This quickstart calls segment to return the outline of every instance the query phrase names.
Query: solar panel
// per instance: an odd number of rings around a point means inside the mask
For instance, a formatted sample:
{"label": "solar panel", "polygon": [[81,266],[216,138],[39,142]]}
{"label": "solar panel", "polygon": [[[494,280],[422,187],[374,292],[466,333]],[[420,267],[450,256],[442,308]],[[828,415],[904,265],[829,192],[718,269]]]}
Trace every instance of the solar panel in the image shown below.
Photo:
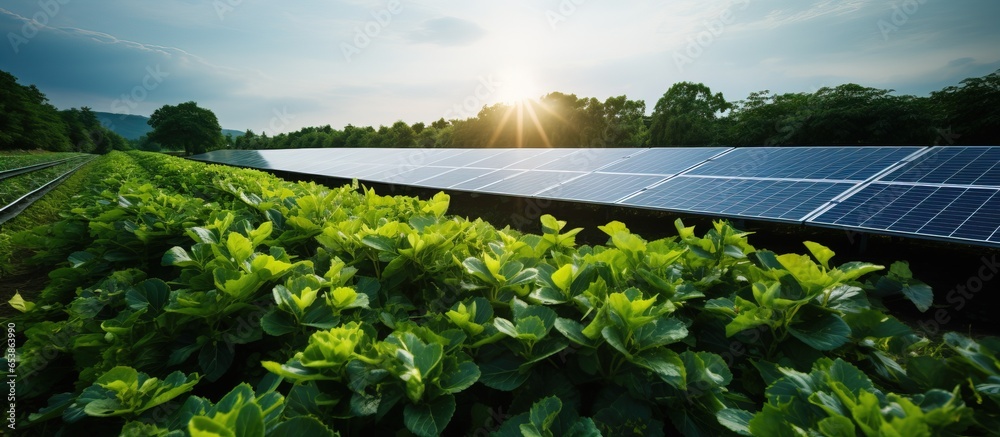
{"label": "solar panel", "polygon": [[437,176],[448,171],[452,170],[452,168],[444,167],[432,167],[427,166],[423,167],[417,167],[408,171],[399,173],[394,176],[386,178],[385,182],[396,184],[414,184],[419,181]]}
{"label": "solar panel", "polygon": [[678,176],[621,202],[620,204],[667,210],[695,212],[713,215],[753,218],[766,218],[784,221],[801,221],[810,213],[856,185],[851,183],[813,182],[774,180],[708,178]]}
{"label": "solar panel", "polygon": [[537,194],[539,197],[605,203],[611,203],[636,193],[641,190],[663,180],[663,176],[590,173],[548,189]]}
{"label": "solar panel", "polygon": [[928,153],[880,179],[882,181],[907,182],[988,186],[995,186],[1000,187],[1000,147],[971,147],[950,146],[932,148]]}
{"label": "solar panel", "polygon": [[1000,242],[1000,190],[994,189],[904,184],[872,183],[855,194],[841,201],[809,221],[811,223],[938,238],[951,238],[985,242]]}
{"label": "solar panel", "polygon": [[428,162],[428,165],[451,167],[466,167],[478,162],[497,155],[504,151],[500,149],[468,149],[460,153],[440,159]]}
{"label": "solar panel", "polygon": [[573,179],[585,174],[581,172],[526,171],[503,180],[481,188],[481,191],[520,196],[531,196],[545,189]]}
{"label": "solar panel", "polygon": [[517,162],[505,168],[511,169],[533,170],[549,163],[559,161],[576,151],[576,149],[549,149],[546,153],[524,160]]}
{"label": "solar panel", "polygon": [[722,216],[801,222],[817,225],[1000,246],[1000,147],[811,147],[718,149],[714,148],[591,149],[367,149],[218,150],[192,158],[208,162],[416,186],[601,203]]}
{"label": "solar panel", "polygon": [[599,168],[622,159],[646,149],[634,148],[611,148],[601,149],[591,148],[589,149],[579,149],[567,155],[563,158],[546,163],[536,168],[538,170],[549,170],[582,171],[586,172],[595,170]]}
{"label": "solar panel", "polygon": [[449,188],[471,191],[476,191],[488,185],[513,176],[522,173],[522,171],[516,170],[496,170],[489,173],[467,181],[453,185]]}
{"label": "solar panel", "polygon": [[692,175],[739,177],[753,177],[797,179],[846,180],[863,181],[885,170],[921,149],[917,147],[750,147],[736,149],[686,173]]}
{"label": "solar panel", "polygon": [[505,149],[500,153],[469,165],[471,167],[477,167],[495,169],[503,169],[523,162],[530,163],[543,159],[542,157],[549,153],[553,149],[536,149]]}
{"label": "solar panel", "polygon": [[433,188],[449,188],[463,182],[468,181],[492,172],[492,170],[473,168],[459,168],[444,172],[416,182],[415,185]]}
{"label": "solar panel", "polygon": [[636,153],[619,162],[599,169],[603,173],[618,173],[662,175],[667,176],[677,174],[691,167],[701,163],[729,149],[722,147],[707,147],[703,148],[658,148]]}

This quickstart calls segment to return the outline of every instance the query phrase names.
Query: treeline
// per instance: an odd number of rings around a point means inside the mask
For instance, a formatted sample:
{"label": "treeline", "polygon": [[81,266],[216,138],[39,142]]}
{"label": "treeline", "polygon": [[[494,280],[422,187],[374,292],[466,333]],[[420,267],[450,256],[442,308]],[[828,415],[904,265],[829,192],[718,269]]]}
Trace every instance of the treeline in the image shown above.
{"label": "treeline", "polygon": [[129,150],[129,142],[118,134],[104,127],[90,108],[59,110],[50,104],[46,96],[33,85],[25,86],[19,84],[14,76],[4,71],[0,71],[0,139],[0,150],[23,150],[38,149],[62,152],[107,153],[112,150]]}
{"label": "treeline", "polygon": [[983,77],[970,78],[924,97],[894,94],[893,90],[873,88],[852,84],[821,88],[815,92],[774,94],[766,90],[752,93],[743,100],[730,101],[704,84],[684,82],[673,85],[656,104],[650,116],[646,116],[646,102],[621,96],[600,100],[555,92],[533,101],[513,105],[500,103],[485,107],[474,117],[463,120],[439,120],[429,124],[398,121],[391,126],[361,127],[349,125],[340,131],[329,126],[304,128],[299,131],[270,137],[249,130],[242,136],[226,139],[230,147],[244,149],[359,147],[579,147],[808,145],[947,144],[977,145],[1000,144],[1000,75],[999,71]]}

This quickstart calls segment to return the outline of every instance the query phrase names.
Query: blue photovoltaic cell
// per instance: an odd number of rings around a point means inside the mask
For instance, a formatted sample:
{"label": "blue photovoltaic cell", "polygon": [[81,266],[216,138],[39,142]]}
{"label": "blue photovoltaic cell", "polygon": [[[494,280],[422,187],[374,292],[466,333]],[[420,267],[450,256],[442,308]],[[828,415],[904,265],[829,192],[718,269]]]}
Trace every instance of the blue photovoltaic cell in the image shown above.
{"label": "blue photovoltaic cell", "polygon": [[1000,190],[979,188],[945,187],[873,183],[811,220],[813,223],[941,238],[958,238],[983,242],[1000,242]]}
{"label": "blue photovoltaic cell", "polygon": [[880,178],[881,181],[968,185],[991,186],[1000,187],[1000,147],[973,147],[948,146],[934,148],[925,155],[884,177]]}
{"label": "blue photovoltaic cell", "polygon": [[453,170],[447,171],[416,182],[415,185],[433,188],[449,188],[460,183],[474,179],[492,172],[492,170],[472,168],[459,168]]}
{"label": "blue photovoltaic cell", "polygon": [[583,175],[581,172],[526,171],[527,172],[516,175],[482,188],[481,190],[487,192],[497,193],[520,196],[531,196],[547,188],[555,186],[561,183]]}
{"label": "blue photovoltaic cell", "polygon": [[855,185],[850,183],[784,181],[780,180],[761,180],[705,178],[679,176],[626,200],[621,204],[659,209],[751,218],[768,218],[778,220],[801,221],[810,213]]}
{"label": "blue photovoltaic cell", "polygon": [[552,149],[541,149],[536,148],[532,149],[505,149],[500,153],[469,165],[467,167],[476,167],[494,169],[501,169],[510,167],[523,162],[528,163],[537,162]]}
{"label": "blue photovoltaic cell", "polygon": [[712,157],[730,149],[722,147],[705,147],[703,148],[656,148],[637,153],[622,161],[599,169],[603,173],[617,173],[663,175],[667,176],[677,174],[691,167],[702,163]]}
{"label": "blue photovoltaic cell", "polygon": [[411,170],[397,174],[393,177],[389,177],[384,180],[384,182],[396,184],[414,184],[419,181],[440,175],[454,169],[446,167],[418,167]]}
{"label": "blue photovoltaic cell", "polygon": [[349,163],[337,163],[333,164],[328,164],[316,169],[312,169],[308,171],[309,174],[313,174],[333,177],[342,178],[350,178],[346,176],[351,170],[352,168],[356,168],[359,164]]}
{"label": "blue photovoltaic cell", "polygon": [[547,149],[547,152],[515,163],[507,167],[507,169],[534,170],[551,162],[560,161],[564,159],[567,156],[575,152],[575,149]]}
{"label": "blue photovoltaic cell", "polygon": [[636,193],[643,189],[663,180],[663,176],[590,173],[539,193],[538,197],[605,203],[611,203]]}
{"label": "blue photovoltaic cell", "polygon": [[594,148],[589,148],[585,149],[578,149],[562,158],[546,163],[536,168],[538,170],[551,170],[578,171],[589,172],[608,165],[638,152],[646,150],[639,148],[606,148],[602,149]]}
{"label": "blue photovoltaic cell", "polygon": [[502,149],[471,149],[462,151],[462,149],[452,149],[460,153],[429,161],[427,165],[451,167],[466,167],[502,153]]}
{"label": "blue photovoltaic cell", "polygon": [[919,147],[749,147],[736,149],[685,174],[692,175],[739,177],[754,177],[798,179],[849,180],[863,181],[892,166],[920,149]]}
{"label": "blue photovoltaic cell", "polygon": [[521,173],[524,171],[514,170],[496,170],[482,176],[451,186],[451,188],[469,191],[477,191],[488,185],[513,176]]}

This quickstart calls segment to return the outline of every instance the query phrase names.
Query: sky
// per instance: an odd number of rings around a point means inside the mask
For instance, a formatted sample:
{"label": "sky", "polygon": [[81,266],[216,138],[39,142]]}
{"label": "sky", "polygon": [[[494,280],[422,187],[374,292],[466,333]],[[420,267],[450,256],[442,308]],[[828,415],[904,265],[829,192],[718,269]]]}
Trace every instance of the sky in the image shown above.
{"label": "sky", "polygon": [[367,0],[6,0],[0,3],[0,69],[15,75],[22,84],[35,84],[58,109],[87,106],[97,111],[148,116],[162,105],[193,101],[214,111],[223,127],[275,134],[309,126],[390,125],[399,119],[411,123],[475,116],[483,105],[538,97],[553,91],[603,99],[623,95],[646,102],[648,112],[672,84],[683,81],[701,82],[735,102],[756,91],[813,92],[822,87],[851,83],[896,90],[898,94],[922,95],[1000,69],[1000,2],[993,0],[675,0],[644,1],[570,0],[445,1]]}

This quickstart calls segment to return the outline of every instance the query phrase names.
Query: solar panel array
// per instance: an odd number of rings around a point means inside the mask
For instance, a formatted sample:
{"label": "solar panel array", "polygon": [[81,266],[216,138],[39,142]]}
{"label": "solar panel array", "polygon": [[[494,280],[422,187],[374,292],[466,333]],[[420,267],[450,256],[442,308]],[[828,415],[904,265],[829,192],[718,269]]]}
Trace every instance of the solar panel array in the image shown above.
{"label": "solar panel array", "polygon": [[298,149],[254,151],[222,150],[193,157],[199,160],[247,167],[417,187],[625,206],[717,216],[809,224],[862,231],[1000,246],[1000,147],[899,147],[750,147],[559,149]]}
{"label": "solar panel array", "polygon": [[1000,246],[1000,147],[966,147],[950,146],[931,148],[822,210],[808,221],[813,224],[875,232]]}

